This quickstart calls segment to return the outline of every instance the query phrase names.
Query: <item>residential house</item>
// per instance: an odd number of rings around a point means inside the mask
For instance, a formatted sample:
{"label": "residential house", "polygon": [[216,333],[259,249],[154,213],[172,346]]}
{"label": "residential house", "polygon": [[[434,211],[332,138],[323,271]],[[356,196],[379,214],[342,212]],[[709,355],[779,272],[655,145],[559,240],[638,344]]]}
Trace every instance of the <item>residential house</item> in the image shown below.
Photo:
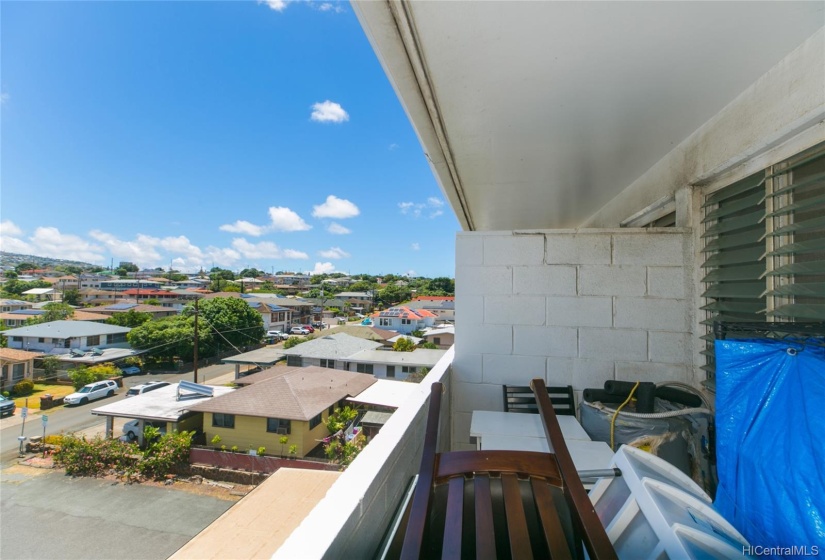
{"label": "residential house", "polygon": [[420,309],[424,309],[432,313],[441,321],[455,321],[455,296],[419,296],[404,305],[414,310]]}
{"label": "residential house", "polygon": [[424,329],[423,334],[423,339],[427,342],[431,343],[442,349],[447,349],[454,344],[455,334],[455,325],[438,325],[430,328]]}
{"label": "residential house", "polygon": [[9,390],[18,382],[24,379],[32,379],[34,370],[34,359],[42,357],[41,353],[9,348],[0,348],[0,391],[5,391]]}
{"label": "residential house", "polygon": [[32,307],[32,303],[25,301],[13,299],[0,299],[0,312],[4,313],[24,309],[28,309]]}
{"label": "residential house", "polygon": [[421,391],[401,407],[272,558],[373,556],[402,498],[403,484],[418,468],[430,384],[444,382],[441,416],[447,425],[438,438],[442,449],[472,449],[469,428],[473,410],[502,410],[501,384],[525,384],[533,377],[543,377],[549,385],[572,385],[579,392],[608,380],[677,381],[704,388],[714,397],[713,321],[823,321],[821,226],[825,188],[825,35],[820,4],[687,2],[681,3],[465,2],[356,1],[351,4],[416,130],[436,178],[463,230],[456,238],[456,342],[420,385]]}
{"label": "residential house", "polygon": [[20,327],[25,325],[32,319],[38,318],[48,312],[44,309],[39,309],[30,308],[26,309],[18,309],[14,311],[0,313],[0,321],[2,325],[8,328]]}
{"label": "residential house", "polygon": [[192,410],[195,405],[207,402],[211,399],[233,392],[235,388],[222,386],[201,385],[198,392],[192,391],[192,383],[187,389],[176,382],[167,386],[126,399],[108,403],[91,410],[91,414],[106,417],[106,433],[108,437],[117,436],[113,432],[114,418],[139,419],[138,441],[140,441],[144,426],[148,423],[155,426],[162,425],[167,433],[174,431],[200,431],[203,425],[203,413]]}
{"label": "residential house", "polygon": [[125,293],[130,290],[153,291],[158,290],[161,286],[160,282],[151,281],[147,279],[109,279],[100,281],[99,289],[114,291]]}
{"label": "residential house", "polygon": [[83,304],[90,305],[113,304],[124,298],[121,295],[115,292],[107,290],[101,290],[97,288],[86,287],[80,289],[81,300]]}
{"label": "residential house", "polygon": [[384,329],[380,329],[373,327],[354,324],[340,326],[335,329],[335,334],[341,333],[378,342],[387,347],[391,347],[393,343],[389,341],[399,335],[398,333]]}
{"label": "residential house", "polygon": [[61,320],[43,323],[7,330],[1,333],[6,339],[8,348],[31,350],[52,354],[84,353],[94,348],[101,349],[109,348],[128,349],[129,345],[126,336],[131,328],[86,321]]}
{"label": "residential house", "polygon": [[364,350],[371,350],[382,347],[382,343],[337,332],[334,334],[330,334],[318,337],[281,352],[286,356],[288,366],[299,367],[315,366],[335,369],[356,371],[360,373],[373,373],[350,365],[350,357]]}
{"label": "residential house", "polygon": [[21,295],[28,296],[39,302],[60,301],[61,297],[59,292],[52,288],[33,288],[22,292]]}
{"label": "residential house", "polygon": [[[235,446],[242,450],[253,449],[264,446],[269,453],[287,453],[291,446],[296,446],[294,456],[302,458],[311,452],[323,438],[329,435],[325,422],[336,407],[342,406],[347,398],[357,395],[377,381],[372,377],[341,371],[331,375],[328,369],[315,367],[293,368],[276,367],[239,379],[237,383],[246,387],[191,407],[192,411],[204,413],[203,429],[207,442],[220,435],[222,445]],[[288,437],[287,443],[280,444],[281,437]]]}
{"label": "residential house", "polygon": [[288,331],[291,325],[293,310],[288,308],[280,306],[274,299],[246,297],[243,300],[252,308],[260,312],[263,320],[265,330],[279,330],[284,332]]}
{"label": "residential house", "polygon": [[396,306],[383,311],[378,312],[372,315],[373,325],[377,328],[395,331],[404,334],[408,334],[414,331],[424,329],[433,326],[436,318],[434,314],[424,309],[413,310],[405,306]]}
{"label": "residential house", "polygon": [[44,277],[42,280],[50,284],[62,294],[67,290],[74,289],[79,289],[80,283],[78,278],[73,275],[62,275],[64,276],[52,277]]}
{"label": "residential house", "polygon": [[341,292],[334,297],[338,298],[347,302],[346,308],[349,312],[363,315],[368,314],[375,308],[375,294],[371,292]]}
{"label": "residential house", "polygon": [[125,297],[138,303],[145,302],[148,300],[156,300],[160,306],[172,308],[178,311],[198,298],[198,294],[191,292],[181,290],[141,289],[133,288],[135,289],[128,289],[118,293]]}
{"label": "residential house", "polygon": [[186,289],[194,289],[206,287],[212,282],[208,279],[202,279],[190,278],[190,279],[179,281],[174,282],[174,284],[177,288]]}
{"label": "residential house", "polygon": [[275,294],[265,293],[258,293],[254,294],[243,294],[245,298],[253,298],[276,303],[279,306],[291,310],[291,326],[307,324],[311,323],[313,319],[313,308],[316,307],[312,302],[299,298],[285,297]]}
{"label": "residential house", "polygon": [[[310,285],[310,276],[302,274],[278,274],[271,277],[274,285],[292,286],[303,287]],[[269,279],[270,277],[265,278]]]}
{"label": "residential house", "polygon": [[132,311],[139,313],[147,313],[151,315],[153,319],[157,319],[172,316],[177,314],[176,310],[172,308],[154,305],[141,304],[129,302],[119,302],[109,305],[98,306],[87,310],[88,312],[111,317],[115,315]]}
{"label": "residential house", "polygon": [[401,352],[371,349],[361,351],[348,357],[348,370],[371,374],[380,379],[390,379],[402,381],[406,379],[411,375],[432,369],[435,365],[445,354],[447,350],[415,348],[412,352]]}
{"label": "residential house", "polygon": [[255,278],[241,278],[234,281],[234,283],[241,285],[242,291],[249,292],[258,288],[266,282]]}

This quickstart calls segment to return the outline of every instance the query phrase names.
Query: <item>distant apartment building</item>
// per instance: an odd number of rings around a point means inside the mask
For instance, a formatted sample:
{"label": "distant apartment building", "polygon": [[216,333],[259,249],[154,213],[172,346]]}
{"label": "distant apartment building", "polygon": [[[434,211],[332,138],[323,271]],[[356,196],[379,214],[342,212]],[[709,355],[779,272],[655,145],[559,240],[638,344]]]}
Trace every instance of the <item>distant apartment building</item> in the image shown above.
{"label": "distant apartment building", "polygon": [[132,289],[158,290],[162,285],[158,282],[148,280],[136,279],[125,279],[119,280],[109,279],[107,280],[102,280],[99,285],[99,289],[103,290],[118,291],[124,291]]}

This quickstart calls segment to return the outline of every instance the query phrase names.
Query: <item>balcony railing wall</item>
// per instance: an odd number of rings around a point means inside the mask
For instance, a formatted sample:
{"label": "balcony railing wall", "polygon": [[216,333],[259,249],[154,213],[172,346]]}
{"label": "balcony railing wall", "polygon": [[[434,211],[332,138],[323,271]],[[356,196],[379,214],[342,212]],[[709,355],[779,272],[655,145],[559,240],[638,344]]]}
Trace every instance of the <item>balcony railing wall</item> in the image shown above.
{"label": "balcony railing wall", "polygon": [[[444,383],[445,394],[442,400],[441,418],[450,418],[451,406],[451,373],[454,351],[452,347],[433,368],[419,385],[419,390],[397,409],[375,438],[370,442],[336,482],[326,495],[274,555],[274,559],[315,558],[370,558],[375,555],[406,490],[420,463],[431,384],[437,382]],[[450,449],[450,423],[445,421],[440,428],[439,447],[443,450]]]}

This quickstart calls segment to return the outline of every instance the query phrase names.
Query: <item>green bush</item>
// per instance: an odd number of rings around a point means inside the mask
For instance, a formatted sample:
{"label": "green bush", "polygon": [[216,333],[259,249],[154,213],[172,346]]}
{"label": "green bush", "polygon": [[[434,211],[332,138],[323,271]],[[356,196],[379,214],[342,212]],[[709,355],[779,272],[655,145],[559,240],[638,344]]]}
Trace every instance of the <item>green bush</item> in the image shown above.
{"label": "green bush", "polygon": [[110,363],[88,367],[80,367],[71,371],[68,375],[75,389],[79,390],[87,384],[111,378],[120,375],[120,371],[117,367]]}
{"label": "green bush", "polygon": [[315,337],[309,336],[304,336],[302,337],[291,337],[284,342],[284,349],[288,349],[296,346],[314,338]]}
{"label": "green bush", "polygon": [[344,429],[351,421],[355,419],[358,414],[356,410],[346,405],[345,407],[336,409],[333,414],[330,414],[326,422],[326,426],[331,434],[335,434],[339,431]]}
{"label": "green bush", "polygon": [[34,384],[31,380],[23,379],[15,384],[13,387],[13,393],[17,396],[26,396],[31,395],[34,391]]}
{"label": "green bush", "polygon": [[257,448],[257,455],[262,456],[264,455],[266,451],[266,447],[262,446],[261,446]]}

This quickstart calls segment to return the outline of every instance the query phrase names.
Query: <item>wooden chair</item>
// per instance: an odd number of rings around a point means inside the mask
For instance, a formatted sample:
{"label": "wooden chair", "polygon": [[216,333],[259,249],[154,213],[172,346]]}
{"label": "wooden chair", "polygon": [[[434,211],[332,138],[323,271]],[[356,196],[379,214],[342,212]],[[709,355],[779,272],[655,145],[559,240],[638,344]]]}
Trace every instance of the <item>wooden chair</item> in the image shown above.
{"label": "wooden chair", "polygon": [[555,413],[543,381],[537,378],[532,383],[552,453],[512,451],[463,451],[436,453],[442,386],[433,383],[421,466],[412,497],[389,548],[388,557],[408,560],[426,558],[510,558],[519,560],[534,558],[583,558],[584,547],[592,560],[616,559],[616,554],[582,485],[565,444]]}
{"label": "wooden chair", "polygon": [[[535,396],[530,386],[521,386],[503,385],[504,407],[504,412],[529,413],[537,414],[539,411]],[[558,415],[570,415],[575,416],[576,412],[575,405],[575,399],[572,386],[566,386],[564,387],[548,387],[546,388],[555,413]]]}

